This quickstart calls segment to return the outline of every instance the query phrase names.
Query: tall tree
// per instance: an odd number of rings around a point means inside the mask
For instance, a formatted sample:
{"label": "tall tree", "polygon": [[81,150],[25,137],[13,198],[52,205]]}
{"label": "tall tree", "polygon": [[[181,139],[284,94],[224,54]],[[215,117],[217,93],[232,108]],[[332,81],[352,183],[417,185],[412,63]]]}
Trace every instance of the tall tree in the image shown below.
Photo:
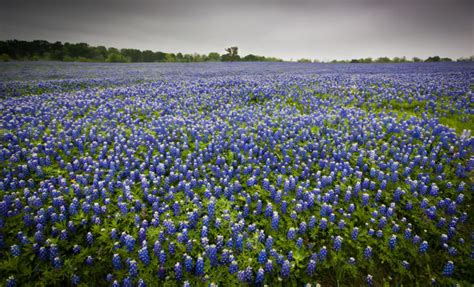
{"label": "tall tree", "polygon": [[222,56],[222,61],[236,61],[240,60],[240,56],[238,54],[238,48],[237,46],[233,46],[233,47],[226,48],[225,51],[228,53]]}

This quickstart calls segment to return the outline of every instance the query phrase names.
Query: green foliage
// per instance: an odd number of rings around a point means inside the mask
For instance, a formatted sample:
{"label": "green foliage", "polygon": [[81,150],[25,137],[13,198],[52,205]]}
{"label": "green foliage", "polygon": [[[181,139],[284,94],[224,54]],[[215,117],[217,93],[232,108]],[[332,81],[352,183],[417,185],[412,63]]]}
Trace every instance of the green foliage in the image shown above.
{"label": "green foliage", "polygon": [[459,62],[474,62],[474,54],[473,56],[467,57],[461,57],[456,60]]}
{"label": "green foliage", "polygon": [[108,56],[106,61],[108,62],[117,63],[121,62],[123,63],[130,62],[130,59],[121,54],[117,53],[110,53]]}
{"label": "green foliage", "polygon": [[222,55],[221,60],[224,61],[238,61],[240,60],[240,56],[238,54],[238,47],[234,46],[225,49],[227,53],[228,54]]}
{"label": "green foliage", "polygon": [[438,56],[432,56],[434,57],[430,57],[425,60],[425,62],[440,62],[441,60],[442,59]]}
{"label": "green foliage", "polygon": [[210,52],[212,53],[209,53],[207,57],[207,61],[220,61],[220,57],[219,53],[215,52]]}
{"label": "green foliage", "polygon": [[[0,41],[0,61],[19,60],[39,60],[93,62],[103,62],[118,58],[114,55],[109,58],[110,54],[120,54],[123,58],[118,62],[123,62],[123,59],[129,59],[124,62],[185,62],[226,61],[279,62],[284,61],[278,58],[259,56],[251,54],[241,57],[238,54],[238,47],[234,46],[226,49],[227,53],[222,56],[215,52],[212,52],[207,55],[194,53],[195,54],[167,53],[158,51],[130,49],[129,48],[119,49],[111,47],[107,48],[103,46],[91,46],[86,43],[63,43],[58,41],[53,43],[43,40],[26,41],[16,40],[8,40],[6,41]],[[387,57],[380,57],[374,60],[370,57],[350,60],[333,60],[328,63],[399,63],[410,62],[404,57],[395,57],[391,59]],[[434,56],[426,59],[425,62],[449,62],[453,59]],[[457,59],[458,62],[474,61],[474,56]],[[320,61],[303,58],[296,61],[307,63]],[[411,62],[422,62],[423,60],[417,57],[413,57]]]}
{"label": "green foliage", "polygon": [[103,46],[91,46],[86,43],[79,43],[75,44],[58,42],[52,43],[41,40],[30,41],[9,40],[5,41],[0,41],[0,61],[19,60],[31,60],[35,61],[42,60],[48,60],[74,62],[173,62],[180,62],[187,63],[191,62],[222,61],[282,61],[281,59],[270,57],[258,56],[250,54],[242,58],[238,55],[238,47],[231,47],[225,50],[229,53],[221,56],[219,53],[212,52],[207,55],[194,53],[190,54],[156,52],[149,50],[142,51],[137,49],[119,49],[112,47],[107,48]]}
{"label": "green foliage", "polygon": [[375,62],[380,63],[390,63],[391,59],[390,61],[390,58],[386,57],[380,57],[378,58],[377,58]]}
{"label": "green foliage", "polygon": [[0,54],[0,62],[6,62],[11,60],[11,58],[8,54],[4,53]]}
{"label": "green foliage", "polygon": [[303,58],[300,59],[296,62],[305,63],[310,63],[313,61],[311,59]]}
{"label": "green foliage", "polygon": [[121,49],[121,54],[126,57],[130,59],[130,62],[142,62],[142,53],[140,50],[134,49]]}

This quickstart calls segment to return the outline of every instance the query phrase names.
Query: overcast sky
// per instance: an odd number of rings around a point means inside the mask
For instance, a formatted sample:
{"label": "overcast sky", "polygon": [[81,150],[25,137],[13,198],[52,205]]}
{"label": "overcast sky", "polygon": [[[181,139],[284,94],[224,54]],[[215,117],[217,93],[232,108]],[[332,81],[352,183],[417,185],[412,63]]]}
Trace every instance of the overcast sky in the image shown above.
{"label": "overcast sky", "polygon": [[86,42],[92,45],[104,45],[108,47],[148,49],[155,51],[193,53],[224,52],[224,48],[235,44],[239,47],[241,56],[250,53],[289,59],[307,58],[324,60],[387,56],[427,57],[434,55],[457,58],[474,54],[474,1],[466,0],[296,0],[128,0],[0,0],[0,39],[19,39],[26,40],[41,39],[66,42]]}

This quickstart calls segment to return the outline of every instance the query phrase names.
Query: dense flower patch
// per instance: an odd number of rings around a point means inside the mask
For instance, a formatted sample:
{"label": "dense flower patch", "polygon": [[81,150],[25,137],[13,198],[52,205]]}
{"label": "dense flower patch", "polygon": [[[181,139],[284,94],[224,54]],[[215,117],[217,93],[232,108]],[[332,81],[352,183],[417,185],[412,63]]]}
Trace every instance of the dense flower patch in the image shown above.
{"label": "dense flower patch", "polygon": [[[286,286],[307,283],[363,285],[432,284],[474,283],[474,274],[472,203],[474,158],[472,77],[474,72],[473,64],[325,65],[278,63],[217,63],[190,65],[118,65],[88,64],[54,67],[66,73],[68,80],[48,79],[51,64],[18,65],[4,70],[3,97],[0,101],[1,136],[0,149],[0,277],[6,286],[30,284],[68,285],[154,286],[161,283],[183,286],[254,284],[281,284]],[[23,72],[30,81],[17,79]],[[72,81],[79,85],[61,86]]]}

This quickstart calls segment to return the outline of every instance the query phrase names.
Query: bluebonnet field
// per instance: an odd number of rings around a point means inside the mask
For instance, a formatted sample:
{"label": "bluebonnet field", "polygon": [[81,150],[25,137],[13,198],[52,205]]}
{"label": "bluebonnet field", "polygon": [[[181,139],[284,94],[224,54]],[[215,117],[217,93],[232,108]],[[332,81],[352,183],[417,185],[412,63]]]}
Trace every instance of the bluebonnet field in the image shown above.
{"label": "bluebonnet field", "polygon": [[472,214],[474,138],[470,136],[474,126],[473,63],[331,65],[284,63],[127,64],[18,63],[2,63],[0,67],[0,167],[0,285],[11,286],[45,285],[154,286],[254,285],[301,286],[306,283],[328,285],[445,285],[474,283],[474,235]]}

